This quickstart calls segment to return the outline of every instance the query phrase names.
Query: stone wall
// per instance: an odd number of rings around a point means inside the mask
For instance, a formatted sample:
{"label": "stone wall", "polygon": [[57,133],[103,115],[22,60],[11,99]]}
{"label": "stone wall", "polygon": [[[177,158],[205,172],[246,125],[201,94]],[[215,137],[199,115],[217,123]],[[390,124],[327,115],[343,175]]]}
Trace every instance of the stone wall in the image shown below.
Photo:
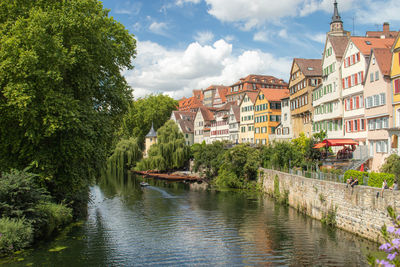
{"label": "stone wall", "polygon": [[[400,212],[400,191],[385,190],[382,198],[380,193],[381,189],[364,186],[358,186],[346,188],[346,184],[318,180],[267,169],[260,169],[260,180],[265,192],[274,196],[274,181],[276,176],[279,181],[279,189],[281,196],[288,192],[288,201],[289,205],[299,210],[316,219],[320,220],[325,217],[329,211],[335,212],[337,227],[348,231],[377,242],[380,235],[380,229],[384,223],[389,226],[392,224],[387,214],[386,208],[390,205]],[[379,197],[376,196],[379,191]]]}

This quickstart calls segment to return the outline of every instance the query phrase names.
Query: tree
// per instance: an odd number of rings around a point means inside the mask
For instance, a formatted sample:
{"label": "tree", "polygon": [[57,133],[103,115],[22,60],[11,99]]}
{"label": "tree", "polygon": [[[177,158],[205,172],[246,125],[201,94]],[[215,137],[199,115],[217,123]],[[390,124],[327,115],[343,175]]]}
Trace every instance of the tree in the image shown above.
{"label": "tree", "polygon": [[166,121],[170,119],[171,114],[173,110],[177,110],[178,102],[170,97],[165,95],[160,94],[158,95],[150,95],[132,102],[129,107],[128,111],[123,118],[123,122],[120,131],[120,136],[125,138],[134,137],[138,138],[138,142],[142,145],[145,137],[151,128],[152,122],[156,132],[159,127],[165,124]]}
{"label": "tree", "polygon": [[39,174],[46,183],[49,190],[58,201],[65,200],[77,207],[87,202],[88,185],[91,178],[95,177],[108,156],[115,131],[119,126],[121,116],[126,110],[131,97],[131,91],[121,73],[122,69],[132,69],[131,61],[135,54],[136,43],[134,38],[122,25],[113,19],[97,0],[38,0],[34,1],[22,0],[0,2],[0,170],[7,170],[11,168],[22,169],[29,165],[33,166],[31,171]]}
{"label": "tree", "polygon": [[148,151],[149,157],[142,160],[137,164],[137,169],[142,170],[155,170],[163,171],[176,169],[184,167],[187,163],[190,155],[189,147],[185,143],[185,139],[183,135],[180,131],[177,125],[173,120],[168,120],[157,132],[157,143],[152,145]]}
{"label": "tree", "polygon": [[386,159],[384,164],[381,169],[381,172],[394,174],[396,178],[397,181],[400,182],[400,156],[396,155],[397,154],[393,154],[386,158]]}
{"label": "tree", "polygon": [[195,143],[192,147],[192,152],[194,160],[194,169],[196,172],[200,172],[208,179],[214,179],[218,174],[220,168],[224,161],[224,155],[226,150],[224,142],[216,141],[211,144],[205,144],[204,142],[200,145]]}

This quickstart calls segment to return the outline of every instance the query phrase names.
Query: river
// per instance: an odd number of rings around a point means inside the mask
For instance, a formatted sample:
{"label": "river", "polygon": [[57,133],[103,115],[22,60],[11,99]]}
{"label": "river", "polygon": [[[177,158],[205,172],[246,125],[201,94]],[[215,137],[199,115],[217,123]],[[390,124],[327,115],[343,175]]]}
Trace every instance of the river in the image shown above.
{"label": "river", "polygon": [[200,265],[205,266],[251,266],[255,265],[280,266],[366,266],[365,252],[377,249],[377,245],[349,233],[327,227],[319,222],[299,213],[294,209],[277,204],[269,198],[260,195],[240,192],[217,192],[201,190],[187,184],[148,180],[150,186],[142,189],[139,184],[140,180],[135,175],[119,179],[103,179],[95,186],[91,187],[92,200],[89,204],[87,220],[72,227],[52,241],[41,243],[34,248],[16,256],[17,261],[7,264],[13,266],[139,266],[147,265],[186,266]]}

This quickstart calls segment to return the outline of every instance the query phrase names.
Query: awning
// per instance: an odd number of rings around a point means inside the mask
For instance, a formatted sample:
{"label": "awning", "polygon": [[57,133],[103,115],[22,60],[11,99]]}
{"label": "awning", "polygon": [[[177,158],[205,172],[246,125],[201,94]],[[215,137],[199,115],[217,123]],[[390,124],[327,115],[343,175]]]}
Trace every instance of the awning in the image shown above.
{"label": "awning", "polygon": [[313,148],[317,149],[325,147],[327,145],[324,143],[318,143],[316,144],[315,144]]}
{"label": "awning", "polygon": [[322,142],[325,143],[329,146],[336,146],[353,145],[358,145],[358,142],[352,139],[326,139]]}

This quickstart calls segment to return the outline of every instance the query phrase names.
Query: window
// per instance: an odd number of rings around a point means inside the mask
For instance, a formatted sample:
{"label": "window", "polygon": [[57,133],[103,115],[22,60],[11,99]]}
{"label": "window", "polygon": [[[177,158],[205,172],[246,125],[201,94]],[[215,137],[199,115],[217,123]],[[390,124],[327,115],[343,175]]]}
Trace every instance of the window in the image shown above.
{"label": "window", "polygon": [[386,103],[385,93],[381,93],[380,96],[380,103],[381,105],[385,105]]}
{"label": "window", "polygon": [[375,74],[375,81],[379,80],[379,71],[376,71]]}
{"label": "window", "polygon": [[374,73],[371,73],[370,76],[370,82],[374,82]]}
{"label": "window", "polygon": [[400,92],[400,79],[396,79],[395,81],[394,79],[394,92],[395,94],[399,94]]}
{"label": "window", "polygon": [[379,95],[375,95],[373,96],[374,100],[374,106],[379,106],[380,102],[380,98]]}

